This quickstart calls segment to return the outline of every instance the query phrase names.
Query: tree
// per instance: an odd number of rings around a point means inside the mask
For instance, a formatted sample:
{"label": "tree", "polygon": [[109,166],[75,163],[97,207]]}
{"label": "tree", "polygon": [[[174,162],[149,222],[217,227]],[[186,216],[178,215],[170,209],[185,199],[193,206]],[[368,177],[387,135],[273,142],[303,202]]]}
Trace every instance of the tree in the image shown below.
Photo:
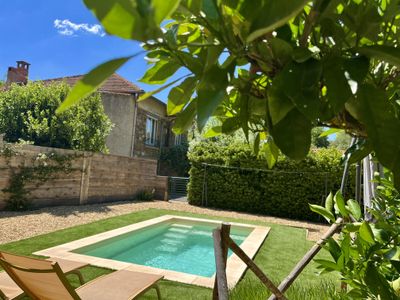
{"label": "tree", "polygon": [[337,133],[336,134],[336,139],[331,142],[331,146],[338,149],[343,150],[345,150],[349,148],[351,141],[351,136],[342,131]]}
{"label": "tree", "polygon": [[107,148],[105,144],[105,140],[111,129],[111,122],[104,112],[104,110],[101,100],[100,95],[96,93],[82,100],[79,104],[72,107],[60,114],[56,115],[55,112],[58,107],[66,97],[70,89],[66,84],[56,84],[44,85],[41,83],[30,83],[26,86],[13,85],[6,90],[0,92],[0,132],[5,134],[4,139],[9,142],[18,142],[19,140],[30,141],[36,145],[72,149],[107,152]]}
{"label": "tree", "polygon": [[[84,0],[86,5],[100,21],[109,34],[142,42],[152,65],[141,80],[150,84],[165,84],[177,70],[184,67],[188,75],[170,82],[164,88],[173,86],[168,98],[168,112],[172,115],[178,114],[174,129],[176,133],[184,132],[195,118],[201,130],[212,115],[223,122],[220,131],[226,134],[241,127],[246,136],[250,132],[257,134],[256,143],[267,141],[271,145],[275,145],[287,156],[298,160],[306,156],[311,144],[311,129],[316,126],[345,129],[349,134],[370,140],[366,147],[360,147],[363,156],[373,150],[381,163],[395,173],[396,186],[400,186],[400,141],[397,137],[400,127],[400,120],[397,113],[400,107],[397,103],[400,59],[399,38],[399,2],[394,0],[314,0],[257,0],[251,1],[229,0],[203,0],[139,1],[117,0],[104,1]],[[89,94],[117,69],[136,55],[108,61],[94,69],[77,84],[60,110]],[[146,93],[141,99],[148,97],[151,93]]]}
{"label": "tree", "polygon": [[330,143],[327,136],[320,136],[324,131],[325,130],[321,127],[315,127],[317,128],[313,128],[311,132],[311,145],[317,148],[327,148],[330,144]]}
{"label": "tree", "polygon": [[[165,88],[172,87],[168,100],[168,114],[177,115],[174,129],[177,134],[189,128],[195,119],[201,132],[210,117],[219,119],[221,123],[212,132],[226,134],[241,128],[246,137],[253,132],[255,153],[262,147],[271,168],[279,154],[278,148],[290,158],[299,159],[306,157],[311,144],[312,127],[325,127],[344,130],[353,137],[359,137],[351,156],[359,159],[372,152],[379,162],[394,173],[395,187],[400,188],[400,120],[399,116],[400,18],[399,0],[200,0],[143,1],[125,0],[112,0],[106,1],[84,0],[86,5],[100,21],[109,34],[142,42],[151,65],[141,80],[150,84],[167,84],[153,92],[142,95],[141,100]],[[357,275],[362,276],[363,284],[373,287],[366,295],[382,299],[394,299],[394,283],[398,284],[398,273],[389,279],[381,268],[375,268],[388,252],[365,252],[365,248],[349,246],[349,240],[344,238],[339,246],[348,245],[335,253],[338,261],[325,263],[324,271],[340,270],[343,278],[357,285]],[[93,69],[76,85],[60,108],[59,113],[94,90],[109,76],[137,54],[109,61]],[[332,208],[340,210],[353,230],[366,238],[367,243],[374,244],[369,226],[359,224],[349,217],[348,209],[358,210],[350,199],[346,206],[342,197],[336,197],[336,206],[331,200],[326,211],[316,208],[334,219]],[[359,257],[362,264],[367,255],[374,255],[365,273],[356,271],[349,277],[342,269],[348,267],[348,255]],[[390,259],[390,267],[398,267],[398,250],[397,237],[384,244],[385,250],[388,245],[396,252]],[[173,76],[181,67],[187,71],[187,75],[177,79]],[[399,236],[397,231],[390,228],[390,236]],[[381,206],[377,213],[385,214],[385,207]],[[350,291],[349,298],[358,297]]]}

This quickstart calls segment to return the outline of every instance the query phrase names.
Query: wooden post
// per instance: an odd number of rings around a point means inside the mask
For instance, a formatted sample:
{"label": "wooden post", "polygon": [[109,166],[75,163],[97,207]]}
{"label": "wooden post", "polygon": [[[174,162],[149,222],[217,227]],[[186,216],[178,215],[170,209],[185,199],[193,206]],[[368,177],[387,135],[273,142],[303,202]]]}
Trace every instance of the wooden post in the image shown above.
{"label": "wooden post", "polygon": [[[281,283],[278,288],[283,294],[287,290],[294,281],[300,274],[302,271],[321,249],[322,245],[324,245],[327,239],[333,236],[337,230],[341,227],[343,219],[342,218],[338,218],[335,223],[333,223],[329,229],[324,235],[306,254],[299,262],[294,268],[291,272]],[[271,295],[268,300],[275,300],[277,299],[275,295]]]}
{"label": "wooden post", "polygon": [[213,300],[225,300],[229,299],[229,294],[226,273],[226,268],[228,252],[228,243],[230,231],[230,223],[222,223],[221,229],[217,229],[213,230],[214,246],[216,265],[216,272],[213,293]]}
{"label": "wooden post", "polygon": [[229,248],[245,263],[262,282],[273,294],[277,296],[277,298],[283,300],[287,300],[285,296],[283,294],[274,284],[263,272],[241,248],[230,238],[229,239]]}

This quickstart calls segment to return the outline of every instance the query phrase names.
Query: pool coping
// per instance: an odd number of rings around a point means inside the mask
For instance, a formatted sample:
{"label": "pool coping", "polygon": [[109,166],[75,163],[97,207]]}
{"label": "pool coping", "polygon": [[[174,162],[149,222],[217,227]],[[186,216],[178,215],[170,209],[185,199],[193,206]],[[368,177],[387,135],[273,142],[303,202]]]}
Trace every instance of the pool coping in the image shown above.
{"label": "pool coping", "polygon": [[[159,217],[111,230],[53,247],[34,252],[33,254],[38,255],[57,258],[62,258],[74,261],[88,263],[93,266],[101,267],[116,270],[125,269],[140,272],[163,275],[166,280],[176,281],[183,283],[196,285],[204,287],[213,288],[215,278],[215,274],[211,277],[207,277],[169,270],[109,259],[102,258],[81,254],[71,252],[71,251],[117,236],[153,225],[164,222],[172,221],[177,219],[194,222],[198,222],[218,224],[222,224],[222,221],[171,215],[164,215]],[[253,228],[253,230],[240,246],[245,253],[251,258],[255,256],[270,231],[270,227],[246,224],[233,222],[228,223],[234,226],[249,228]],[[247,268],[246,264],[234,253],[228,258],[227,265],[227,277],[228,285],[231,289],[237,284],[244,274]]]}

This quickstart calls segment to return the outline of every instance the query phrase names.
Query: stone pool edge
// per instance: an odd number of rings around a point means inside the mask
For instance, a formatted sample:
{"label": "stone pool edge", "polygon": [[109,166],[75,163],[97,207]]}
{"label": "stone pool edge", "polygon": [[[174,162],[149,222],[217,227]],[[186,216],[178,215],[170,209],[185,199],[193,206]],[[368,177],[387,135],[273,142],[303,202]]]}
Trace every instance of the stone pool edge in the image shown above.
{"label": "stone pool edge", "polygon": [[[35,252],[32,254],[50,257],[61,258],[87,263],[94,266],[117,270],[125,269],[140,272],[163,275],[164,279],[183,283],[196,285],[204,287],[213,288],[215,276],[207,277],[180,272],[140,265],[131,263],[96,257],[70,252],[79,248],[87,246],[119,235],[157,224],[170,221],[177,219],[195,222],[222,224],[222,222],[216,220],[170,215],[166,215],[126,226],[94,235],[77,240],[53,247]],[[250,258],[254,257],[263,243],[270,231],[269,227],[230,222],[231,225],[241,227],[253,228],[253,230],[240,246]],[[235,254],[232,254],[227,261],[227,278],[229,287],[232,288],[237,284],[244,274],[247,268],[246,264],[239,259]]]}

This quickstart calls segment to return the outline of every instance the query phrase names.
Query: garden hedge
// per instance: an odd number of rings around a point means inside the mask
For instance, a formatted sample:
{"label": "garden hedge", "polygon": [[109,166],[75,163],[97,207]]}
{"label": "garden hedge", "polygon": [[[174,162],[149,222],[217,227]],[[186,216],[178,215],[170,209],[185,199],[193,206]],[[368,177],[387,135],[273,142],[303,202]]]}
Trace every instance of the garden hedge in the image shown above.
{"label": "garden hedge", "polygon": [[[336,149],[317,149],[310,152],[306,159],[299,161],[293,161],[281,156],[272,171],[267,168],[267,162],[254,154],[248,145],[235,143],[227,145],[216,142],[200,142],[191,148],[188,156],[191,163],[190,178],[188,189],[189,204],[246,212],[296,219],[312,221],[322,221],[320,217],[309,209],[308,203],[322,204],[330,190],[334,192],[340,188],[343,169],[341,162],[342,152]],[[347,195],[352,197],[354,190],[352,170],[347,187]]]}

